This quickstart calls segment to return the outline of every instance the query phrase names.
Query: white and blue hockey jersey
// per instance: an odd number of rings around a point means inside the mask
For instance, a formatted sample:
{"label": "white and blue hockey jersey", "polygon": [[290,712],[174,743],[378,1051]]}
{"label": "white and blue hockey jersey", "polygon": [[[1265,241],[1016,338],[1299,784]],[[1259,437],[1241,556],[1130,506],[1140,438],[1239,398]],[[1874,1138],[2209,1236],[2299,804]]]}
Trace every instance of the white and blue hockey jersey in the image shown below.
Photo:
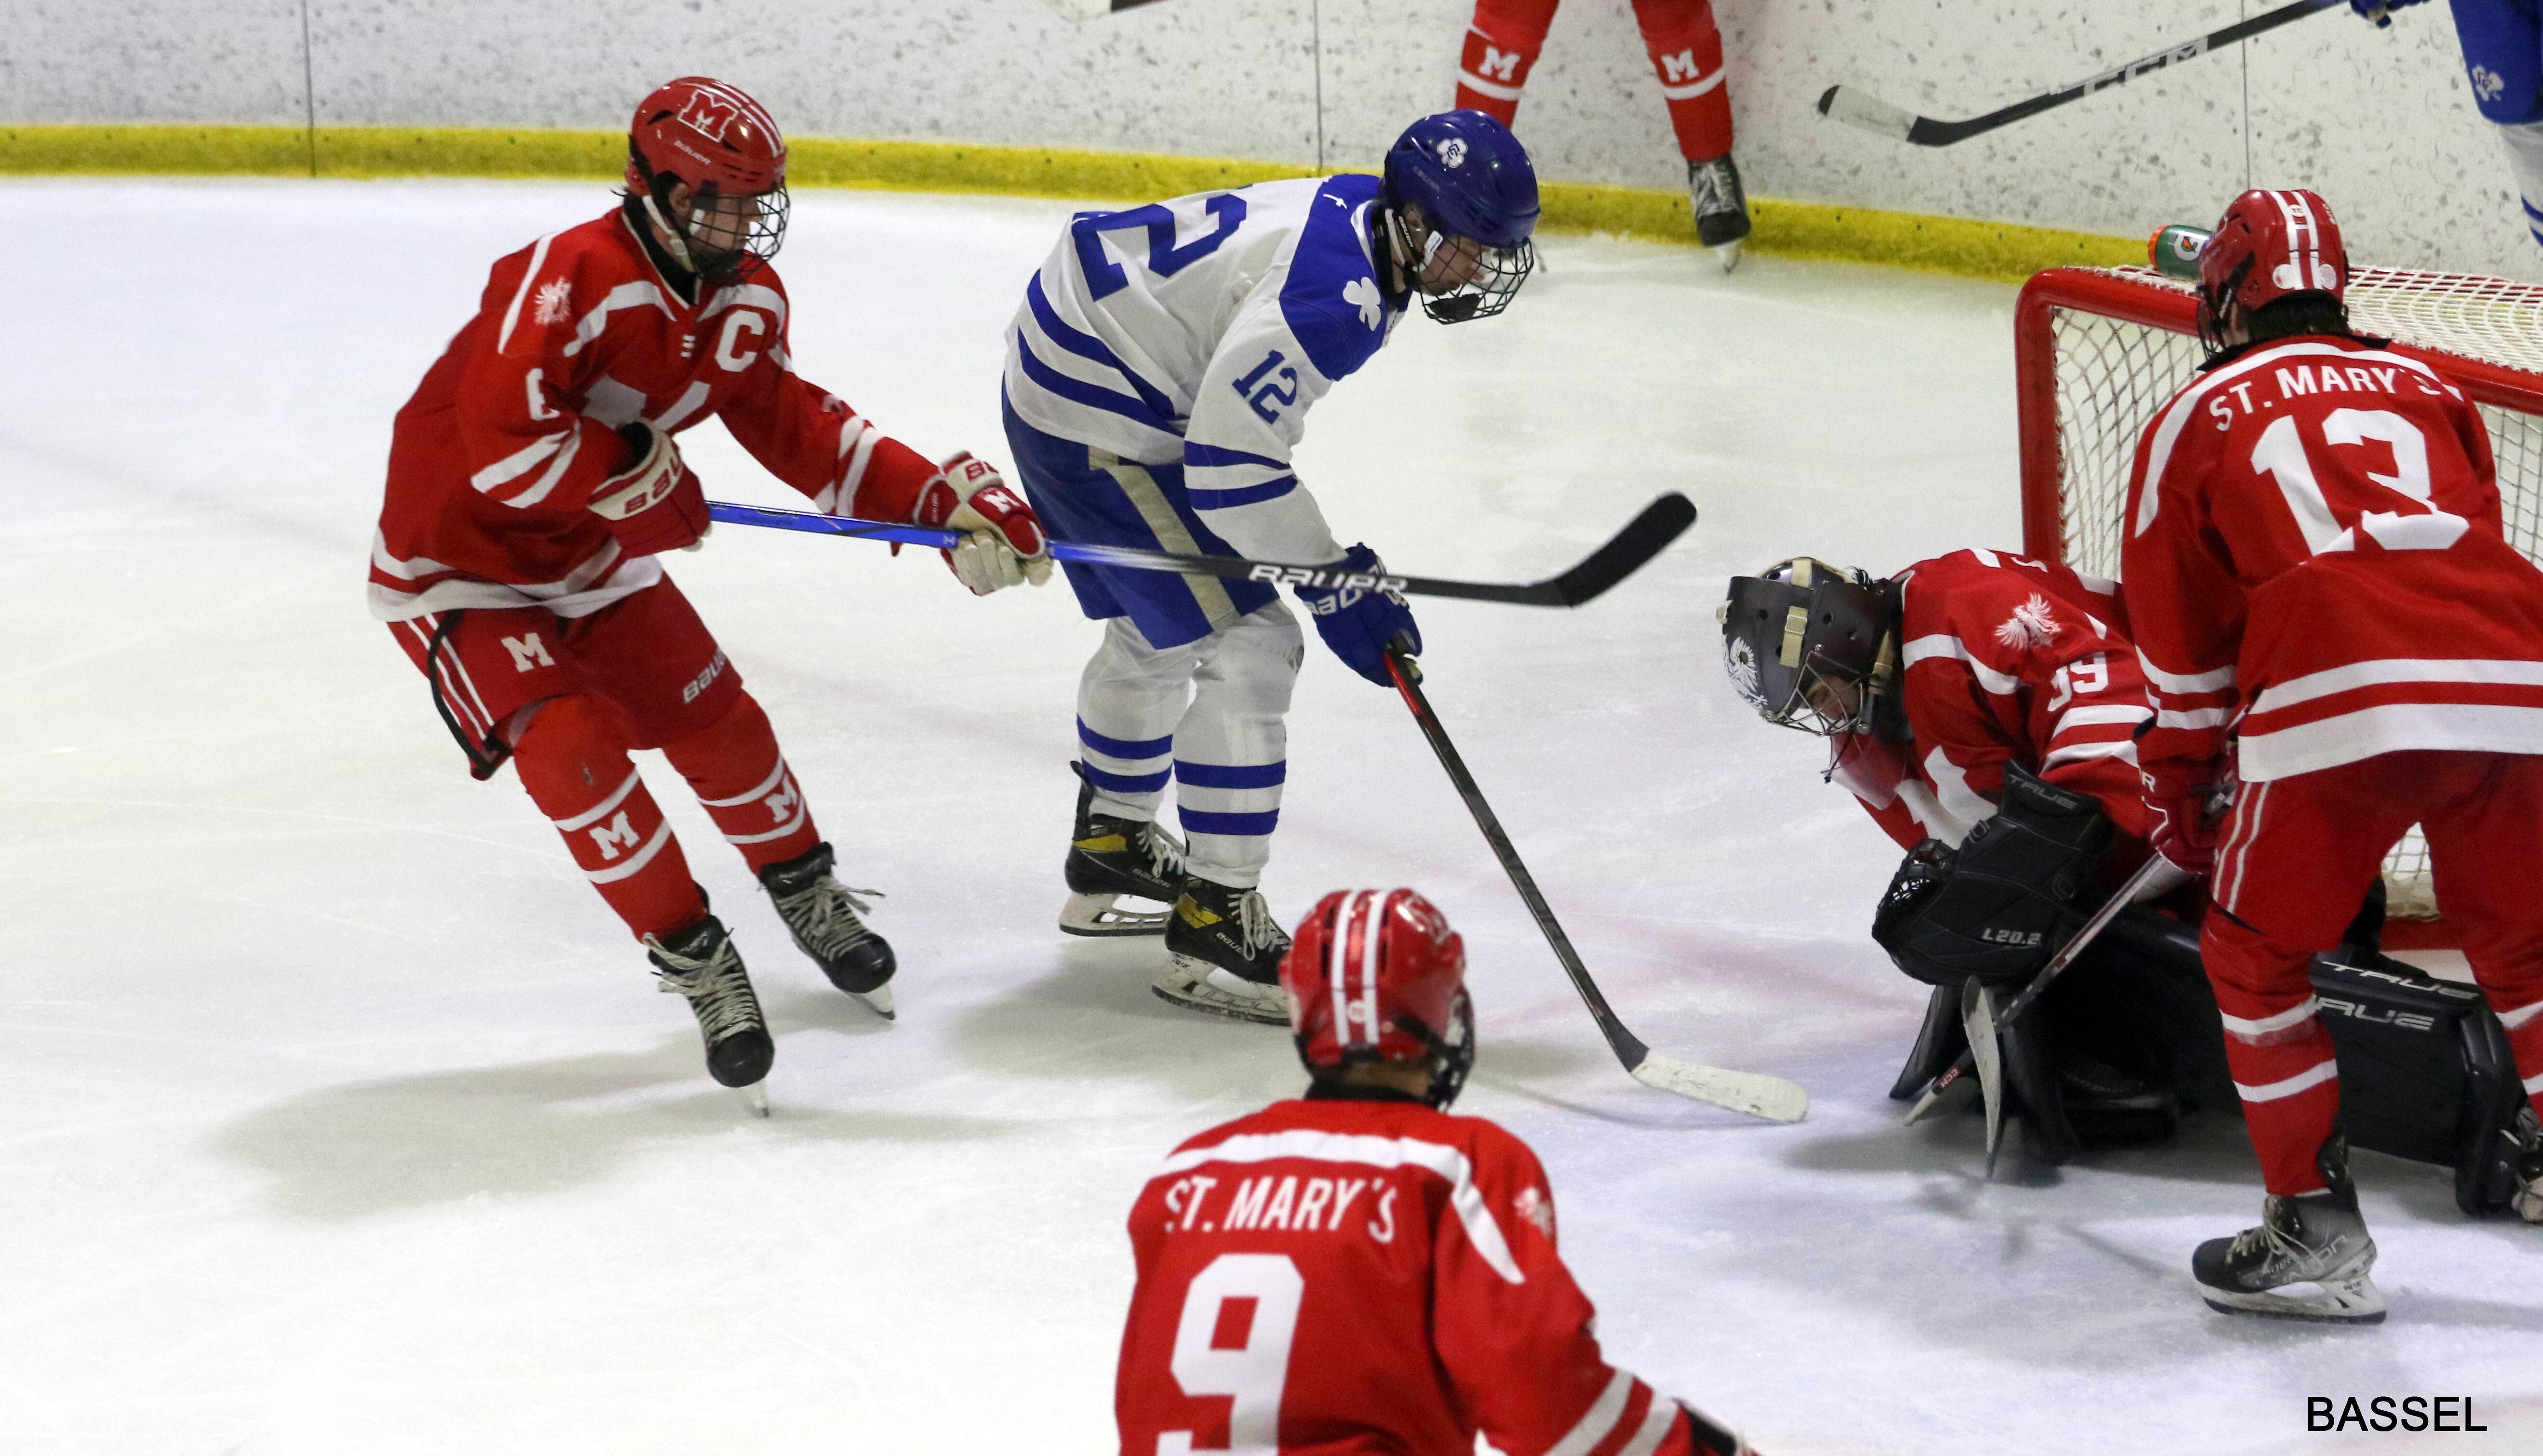
{"label": "white and blue hockey jersey", "polygon": [[1300,488],[1289,462],[1313,403],[1373,356],[1402,316],[1404,297],[1387,298],[1371,249],[1371,217],[1383,186],[1377,177],[1347,174],[1194,194],[1124,211],[1080,213],[1028,286],[1026,302],[1009,330],[1004,388],[1014,414],[1035,429],[1149,465],[1179,463],[1190,505],[1210,530],[1247,557],[1309,563],[1343,556],[1310,493]]}

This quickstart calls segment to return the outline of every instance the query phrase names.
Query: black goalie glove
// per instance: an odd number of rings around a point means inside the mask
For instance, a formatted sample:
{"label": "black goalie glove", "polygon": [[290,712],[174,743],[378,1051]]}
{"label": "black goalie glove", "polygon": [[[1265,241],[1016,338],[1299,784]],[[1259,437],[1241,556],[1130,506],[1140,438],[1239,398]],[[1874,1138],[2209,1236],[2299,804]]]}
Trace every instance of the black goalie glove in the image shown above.
{"label": "black goalie glove", "polygon": [[1939,986],[1973,977],[1996,984],[2026,980],[2045,963],[2083,919],[2073,908],[2110,844],[2114,829],[2097,799],[2052,787],[2015,763],[2006,764],[2001,809],[1975,826],[1958,850],[1928,839],[1904,859],[1877,910],[1872,935],[1904,973]]}

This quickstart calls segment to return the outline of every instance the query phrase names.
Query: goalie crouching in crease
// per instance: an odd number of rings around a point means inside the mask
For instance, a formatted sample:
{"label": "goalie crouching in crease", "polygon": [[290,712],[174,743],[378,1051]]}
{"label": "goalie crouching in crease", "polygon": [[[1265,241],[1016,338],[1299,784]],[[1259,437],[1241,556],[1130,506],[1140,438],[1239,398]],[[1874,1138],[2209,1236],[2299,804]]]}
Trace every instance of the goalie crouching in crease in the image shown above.
{"label": "goalie crouching in crease", "polygon": [[[2152,711],[2116,584],[2005,553],[1969,549],[1918,563],[1887,580],[1800,557],[1734,580],[1721,610],[1726,667],[1737,691],[1769,722],[1830,738],[1829,779],[1842,783],[1907,854],[1876,912],[1873,935],[1903,972],[1936,988],[1892,1098],[1911,1100],[1967,1050],[1960,1008],[1969,980],[2011,994],[2027,984],[2150,854],[2135,747]],[[2203,887],[2177,875],[2151,882],[2146,902],[2122,911],[2000,1041],[2006,1100],[2034,1159],[2059,1164],[2080,1150],[2168,1138],[2186,1110],[2240,1111],[2218,1009],[2198,954]],[[2343,1052],[2352,1141],[2456,1169],[2457,1199],[2469,1213],[2506,1204],[2514,1189],[2516,1088],[2493,1020],[2466,988],[2446,986],[2377,953],[2383,902],[2379,882],[2337,949],[2316,960],[2312,973]]]}

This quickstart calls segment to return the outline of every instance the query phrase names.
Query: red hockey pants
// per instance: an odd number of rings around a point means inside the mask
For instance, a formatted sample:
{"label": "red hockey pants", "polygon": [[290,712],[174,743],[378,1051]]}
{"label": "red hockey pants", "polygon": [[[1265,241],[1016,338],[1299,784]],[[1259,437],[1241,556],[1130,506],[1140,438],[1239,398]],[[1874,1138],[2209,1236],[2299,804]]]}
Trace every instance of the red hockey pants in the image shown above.
{"label": "red hockey pants", "polygon": [[2334,948],[2380,870],[2382,859],[2415,821],[2424,826],[2439,904],[2464,935],[2464,953],[2490,1004],[2506,1029],[2524,1089],[2543,1112],[2543,893],[2535,879],[2543,860],[2543,756],[2427,751],[2391,753],[2325,770],[2242,787],[2216,859],[2217,907],[2205,920],[2201,952],[2225,1023],[2227,1054],[2271,1193],[2294,1194],[2322,1188],[2315,1153],[2335,1125],[2339,1103],[2333,1044],[2318,1018],[2307,969],[2313,954]]}
{"label": "red hockey pants", "polygon": [[801,856],[820,837],[763,712],[684,596],[667,579],[582,618],[562,618],[541,609],[469,609],[390,624],[401,646],[432,682],[445,721],[467,745],[509,742],[522,786],[559,831],[580,871],[638,938],[669,935],[697,922],[707,911],[676,837],[629,756],[633,749],[659,747],[752,871]]}
{"label": "red hockey pants", "polygon": [[[1723,44],[1708,0],[1635,0],[1635,12],[1683,155],[1690,160],[1709,160],[1731,152],[1734,140],[1732,109],[1724,77]],[[1542,48],[1560,0],[1479,0],[1463,44],[1455,105],[1488,113],[1507,123],[1513,122],[1526,80]]]}

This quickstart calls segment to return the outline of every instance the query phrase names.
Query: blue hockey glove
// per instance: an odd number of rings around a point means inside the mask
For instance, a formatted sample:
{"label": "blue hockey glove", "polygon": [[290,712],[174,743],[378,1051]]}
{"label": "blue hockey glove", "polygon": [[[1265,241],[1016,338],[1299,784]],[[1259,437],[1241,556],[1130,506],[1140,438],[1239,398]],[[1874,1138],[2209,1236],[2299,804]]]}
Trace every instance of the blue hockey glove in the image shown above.
{"label": "blue hockey glove", "polygon": [[2361,17],[2371,20],[2380,28],[2389,28],[2392,20],[2387,12],[2422,3],[2425,0],[2350,0],[2352,10]]}
{"label": "blue hockey glove", "polygon": [[[1399,597],[1382,591],[1342,588],[1300,588],[1296,589],[1300,601],[1313,615],[1317,631],[1331,651],[1357,674],[1380,686],[1392,686],[1385,655],[1385,647],[1401,633],[1410,639],[1409,653],[1421,652],[1421,637],[1408,605]],[[1333,568],[1352,573],[1378,574],[1385,570],[1374,552],[1364,544],[1354,545]]]}

